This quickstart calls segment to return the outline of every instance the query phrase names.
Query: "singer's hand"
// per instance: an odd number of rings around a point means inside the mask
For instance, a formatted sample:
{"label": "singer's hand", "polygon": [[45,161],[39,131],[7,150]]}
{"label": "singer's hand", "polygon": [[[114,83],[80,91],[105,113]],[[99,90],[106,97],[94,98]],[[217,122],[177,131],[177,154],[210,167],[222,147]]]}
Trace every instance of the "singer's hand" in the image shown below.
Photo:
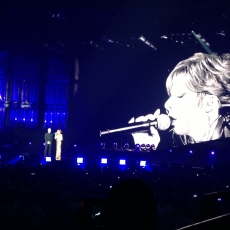
{"label": "singer's hand", "polygon": [[[134,139],[135,144],[147,144],[154,145],[156,149],[160,141],[160,137],[158,132],[152,125],[150,128],[150,133],[132,133],[132,135]],[[133,117],[129,122],[129,123],[138,122],[145,122],[149,120],[152,121],[156,119],[160,115],[160,111],[161,110],[157,109],[154,114],[149,114],[145,116],[141,116],[135,119]]]}

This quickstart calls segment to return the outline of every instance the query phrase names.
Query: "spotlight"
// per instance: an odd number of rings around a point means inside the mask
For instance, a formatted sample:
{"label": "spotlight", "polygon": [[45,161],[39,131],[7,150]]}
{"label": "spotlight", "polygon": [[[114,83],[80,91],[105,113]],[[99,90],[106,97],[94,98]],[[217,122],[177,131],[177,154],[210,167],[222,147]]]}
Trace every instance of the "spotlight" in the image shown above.
{"label": "spotlight", "polygon": [[194,152],[191,150],[188,152],[192,154]]}
{"label": "spotlight", "polygon": [[151,150],[156,150],[156,148],[154,144],[151,145]]}
{"label": "spotlight", "polygon": [[107,164],[107,158],[101,158],[101,164]]}
{"label": "spotlight", "polygon": [[147,151],[150,151],[151,149],[151,145],[150,144],[146,144],[146,146],[145,146]]}
{"label": "spotlight", "polygon": [[216,153],[213,151],[210,153],[213,155]]}
{"label": "spotlight", "polygon": [[145,144],[141,144],[140,148],[142,151],[146,150],[146,148]]}
{"label": "spotlight", "polygon": [[120,165],[126,165],[126,160],[121,159],[119,162]]}
{"label": "spotlight", "polygon": [[140,166],[145,167],[146,165],[146,161],[140,161]]}
{"label": "spotlight", "polygon": [[142,37],[139,37],[139,40],[143,41],[144,43],[145,41],[146,40],[144,36],[140,36]]}
{"label": "spotlight", "polygon": [[83,158],[77,158],[77,163],[79,164],[83,163]]}
{"label": "spotlight", "polygon": [[51,157],[46,157],[46,162],[51,162]]}

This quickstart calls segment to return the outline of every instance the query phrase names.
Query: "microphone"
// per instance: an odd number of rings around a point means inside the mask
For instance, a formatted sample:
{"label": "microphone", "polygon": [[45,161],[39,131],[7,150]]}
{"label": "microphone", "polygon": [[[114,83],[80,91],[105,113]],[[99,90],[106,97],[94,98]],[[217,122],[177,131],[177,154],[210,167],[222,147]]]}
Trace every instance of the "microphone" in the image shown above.
{"label": "microphone", "polygon": [[109,129],[105,131],[100,131],[100,136],[107,134],[115,133],[120,132],[124,132],[129,131],[131,132],[140,131],[138,132],[143,131],[141,132],[148,130],[148,129],[150,126],[154,126],[156,128],[160,130],[167,130],[170,126],[171,122],[169,117],[165,114],[160,114],[156,120],[155,121],[151,121],[135,123],[135,125],[125,127],[116,129],[110,130]]}

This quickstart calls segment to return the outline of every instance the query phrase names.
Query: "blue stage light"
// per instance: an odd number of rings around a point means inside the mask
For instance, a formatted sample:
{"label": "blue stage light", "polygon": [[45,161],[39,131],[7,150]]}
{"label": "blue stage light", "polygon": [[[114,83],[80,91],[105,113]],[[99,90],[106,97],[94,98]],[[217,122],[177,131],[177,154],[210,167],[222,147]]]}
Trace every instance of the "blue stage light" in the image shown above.
{"label": "blue stage light", "polygon": [[140,161],[140,166],[145,167],[146,165],[146,161]]}
{"label": "blue stage light", "polygon": [[83,158],[77,158],[77,162],[78,164],[82,164],[83,162]]}
{"label": "blue stage light", "polygon": [[121,159],[119,162],[120,165],[126,165],[126,160]]}
{"label": "blue stage light", "polygon": [[101,158],[101,164],[107,164],[107,158]]}
{"label": "blue stage light", "polygon": [[46,157],[46,162],[51,162],[51,157]]}

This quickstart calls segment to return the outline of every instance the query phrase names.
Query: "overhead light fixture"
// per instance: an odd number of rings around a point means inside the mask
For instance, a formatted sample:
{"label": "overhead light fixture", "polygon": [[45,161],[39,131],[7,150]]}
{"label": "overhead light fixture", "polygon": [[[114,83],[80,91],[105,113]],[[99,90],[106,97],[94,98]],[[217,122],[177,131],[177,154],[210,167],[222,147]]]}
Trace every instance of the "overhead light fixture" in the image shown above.
{"label": "overhead light fixture", "polygon": [[139,36],[139,40],[143,41],[144,43],[146,39],[144,38],[146,37],[141,36],[140,38]]}

